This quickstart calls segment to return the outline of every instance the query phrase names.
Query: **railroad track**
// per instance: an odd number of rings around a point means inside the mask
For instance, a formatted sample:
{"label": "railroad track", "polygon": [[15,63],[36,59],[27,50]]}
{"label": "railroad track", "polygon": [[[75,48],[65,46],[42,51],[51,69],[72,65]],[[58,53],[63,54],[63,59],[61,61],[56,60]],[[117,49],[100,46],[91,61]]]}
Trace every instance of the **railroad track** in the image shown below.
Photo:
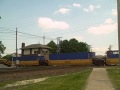
{"label": "railroad track", "polygon": [[8,73],[15,72],[20,72],[31,71],[35,70],[34,71],[46,70],[55,69],[62,69],[66,68],[79,67],[83,67],[81,66],[31,66],[29,67],[25,67],[11,68],[4,68],[0,69],[0,74]]}

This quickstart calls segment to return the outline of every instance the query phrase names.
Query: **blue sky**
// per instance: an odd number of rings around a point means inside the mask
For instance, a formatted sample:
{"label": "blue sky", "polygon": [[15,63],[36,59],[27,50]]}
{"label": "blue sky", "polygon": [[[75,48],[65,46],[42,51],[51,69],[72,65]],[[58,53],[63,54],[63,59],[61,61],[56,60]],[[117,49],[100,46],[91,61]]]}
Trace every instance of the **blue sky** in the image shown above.
{"label": "blue sky", "polygon": [[[18,48],[22,47],[21,46],[21,43],[24,42],[28,45],[30,44],[39,43],[43,44],[43,36],[45,35],[46,38],[45,41],[46,44],[53,39],[56,43],[56,38],[59,37],[63,37],[60,39],[64,40],[66,39],[68,40],[72,38],[76,38],[79,41],[85,42],[91,45],[93,51],[94,51],[98,54],[104,54],[106,50],[108,50],[109,45],[112,45],[112,49],[117,49],[118,40],[117,29],[117,1],[115,0],[0,0],[0,17],[1,15],[0,24],[0,41],[2,40],[3,43],[6,47],[7,48],[5,52],[7,54],[15,52],[15,30],[17,26],[18,32]],[[23,33],[27,33],[32,34],[38,36],[31,36],[27,34],[23,34]]]}

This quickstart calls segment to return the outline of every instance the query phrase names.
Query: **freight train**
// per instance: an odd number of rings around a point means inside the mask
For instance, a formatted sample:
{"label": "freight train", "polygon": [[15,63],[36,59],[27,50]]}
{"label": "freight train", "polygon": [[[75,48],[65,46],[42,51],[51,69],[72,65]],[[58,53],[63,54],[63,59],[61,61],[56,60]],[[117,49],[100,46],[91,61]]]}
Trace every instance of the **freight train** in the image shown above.
{"label": "freight train", "polygon": [[92,58],[95,57],[95,52],[79,52],[75,53],[67,53],[55,54],[51,54],[50,53],[49,58],[47,61],[44,56],[30,55],[23,56],[19,57],[15,58],[17,57],[14,57],[8,61],[6,62],[5,63],[5,64],[10,66],[11,64],[12,66],[12,63],[16,64],[20,66],[24,66],[39,65],[91,65],[92,63]]}
{"label": "freight train", "polygon": [[84,52],[68,53],[52,54],[49,55],[49,59],[46,60],[44,56],[34,55],[27,55],[19,57],[15,58],[17,57],[14,57],[8,61],[3,64],[5,64],[10,66],[12,65],[12,61],[15,65],[22,66],[31,66],[35,65],[33,66],[42,65],[95,65],[99,66],[103,65],[101,66],[106,65],[118,65],[120,63],[118,57],[118,50],[113,50],[115,51],[107,51],[106,55],[107,53],[106,57],[100,58],[95,58],[95,52]]}

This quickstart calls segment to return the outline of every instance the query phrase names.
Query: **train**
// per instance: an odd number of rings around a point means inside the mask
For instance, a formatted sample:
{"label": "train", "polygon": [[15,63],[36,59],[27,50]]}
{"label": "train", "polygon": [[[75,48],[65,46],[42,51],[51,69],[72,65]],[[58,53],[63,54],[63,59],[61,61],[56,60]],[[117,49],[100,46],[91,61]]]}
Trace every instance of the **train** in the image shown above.
{"label": "train", "polygon": [[16,57],[11,58],[11,59],[4,63],[5,64],[9,66],[11,66],[13,64],[20,66],[29,66],[44,65],[91,65],[92,63],[92,58],[95,57],[95,52],[77,52],[75,53],[65,53],[53,54],[49,54],[49,59],[46,60],[44,56],[34,55],[29,55],[21,56],[16,58]]}
{"label": "train", "polygon": [[53,54],[49,54],[49,58],[47,59],[46,60],[44,56],[34,55],[28,55],[17,57],[18,58],[14,57],[12,58],[3,64],[10,66],[13,64],[17,65],[18,66],[31,66],[46,65],[44,66],[49,65],[95,65],[99,66],[108,65],[118,65],[120,62],[118,58],[118,50],[114,50],[112,51],[107,51],[106,56],[105,56],[101,58],[96,58],[96,56],[95,52],[84,52],[68,53],[63,53]]}

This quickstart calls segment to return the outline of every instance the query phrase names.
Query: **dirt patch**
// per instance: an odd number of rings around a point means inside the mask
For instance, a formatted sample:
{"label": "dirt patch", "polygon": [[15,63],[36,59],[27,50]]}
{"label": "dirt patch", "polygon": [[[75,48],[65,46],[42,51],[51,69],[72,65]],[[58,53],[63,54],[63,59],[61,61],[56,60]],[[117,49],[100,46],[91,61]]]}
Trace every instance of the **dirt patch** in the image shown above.
{"label": "dirt patch", "polygon": [[0,69],[3,68],[8,68],[8,67],[2,64],[0,64]]}
{"label": "dirt patch", "polygon": [[30,84],[37,83],[43,81],[47,79],[47,77],[45,78],[41,78],[28,80],[18,81],[15,83],[11,84],[7,84],[5,87],[5,88],[18,86]]}

